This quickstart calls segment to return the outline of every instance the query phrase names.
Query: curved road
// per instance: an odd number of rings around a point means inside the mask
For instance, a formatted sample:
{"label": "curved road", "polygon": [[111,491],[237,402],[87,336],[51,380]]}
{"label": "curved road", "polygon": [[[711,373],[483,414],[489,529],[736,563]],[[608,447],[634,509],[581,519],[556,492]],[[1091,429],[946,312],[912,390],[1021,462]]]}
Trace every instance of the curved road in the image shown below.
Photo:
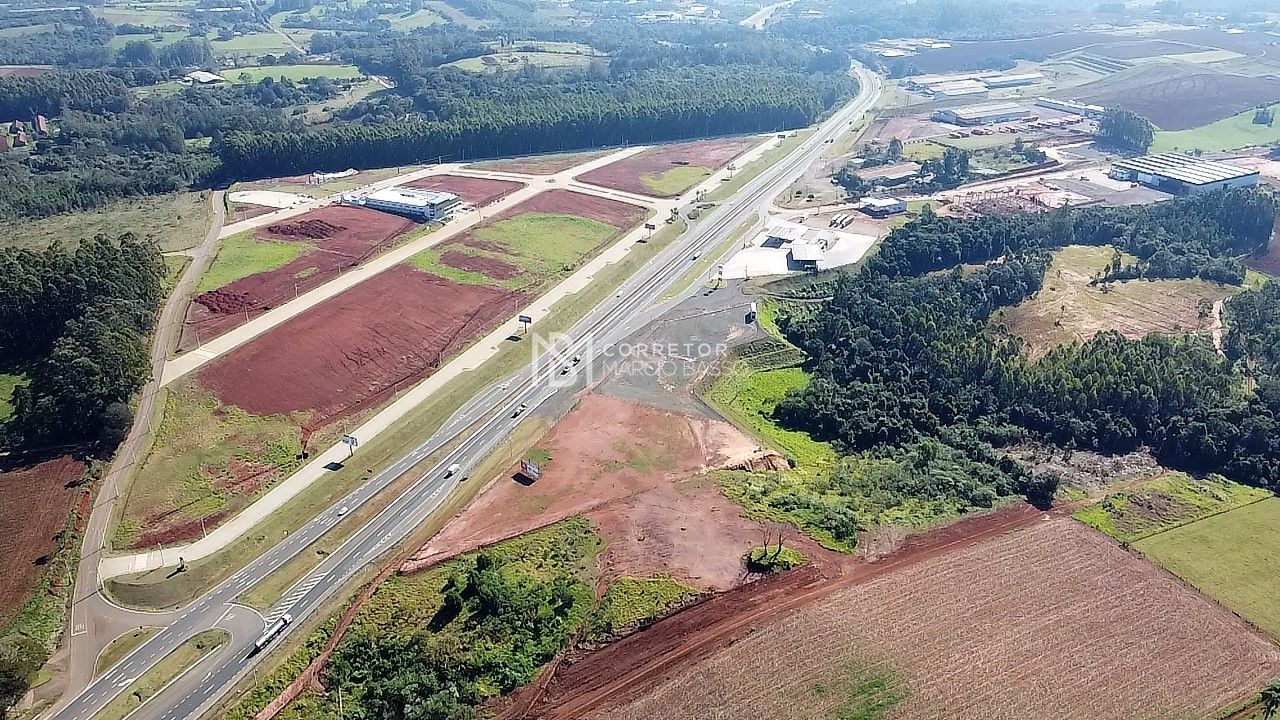
{"label": "curved road", "polygon": [[[468,470],[504,440],[520,420],[515,410],[524,403],[530,412],[559,392],[577,390],[583,379],[558,372],[566,357],[583,354],[584,366],[662,312],[656,301],[681,281],[695,256],[715,249],[745,221],[760,218],[772,197],[822,154],[826,144],[872,106],[880,91],[880,79],[859,68],[860,95],[820,126],[814,134],[782,160],[746,184],[737,194],[692,224],[679,240],[660,252],[624,285],[572,328],[570,346],[545,353],[509,379],[506,391],[499,384],[486,390],[458,411],[437,434],[334,505],[355,509],[438,448],[461,437],[458,446],[286,593],[265,618],[234,601],[240,594],[307,549],[309,545],[343,520],[332,510],[323,513],[174,616],[171,623],[54,713],[55,720],[87,720],[153,663],[199,631],[221,626],[233,632],[227,650],[207,659],[136,711],[130,720],[196,718],[209,709],[240,678],[254,670],[262,656],[250,653],[254,640],[267,621],[289,612],[295,620],[281,635],[290,634],[361,568],[373,563],[433,514]],[[456,462],[464,467],[454,478],[446,478],[444,468]],[[680,295],[696,293],[695,286]]]}

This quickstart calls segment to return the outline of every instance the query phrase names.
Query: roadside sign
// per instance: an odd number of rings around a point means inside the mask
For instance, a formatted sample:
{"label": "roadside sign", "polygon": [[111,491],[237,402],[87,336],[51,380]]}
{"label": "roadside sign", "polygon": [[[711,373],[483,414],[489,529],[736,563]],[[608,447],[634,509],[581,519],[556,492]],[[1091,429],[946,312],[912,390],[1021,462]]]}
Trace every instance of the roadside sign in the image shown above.
{"label": "roadside sign", "polygon": [[651,231],[656,230],[656,224],[652,223],[645,223],[644,228]]}
{"label": "roadside sign", "polygon": [[521,315],[518,317],[518,321],[526,325],[531,324],[533,321],[532,317],[528,315]]}
{"label": "roadside sign", "polygon": [[344,434],[341,438],[341,442],[346,445],[353,449],[359,445],[359,441],[355,436]]}
{"label": "roadside sign", "polygon": [[535,481],[540,478],[541,470],[539,466],[527,460],[521,460],[520,465],[520,473],[531,480]]}

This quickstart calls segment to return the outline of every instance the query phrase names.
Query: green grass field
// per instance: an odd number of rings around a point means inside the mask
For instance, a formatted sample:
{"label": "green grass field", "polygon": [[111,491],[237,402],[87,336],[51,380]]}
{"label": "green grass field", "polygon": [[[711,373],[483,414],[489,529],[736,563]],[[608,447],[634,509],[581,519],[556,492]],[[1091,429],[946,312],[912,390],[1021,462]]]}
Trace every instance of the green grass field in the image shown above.
{"label": "green grass field", "polygon": [[361,77],[362,73],[354,65],[312,64],[253,66],[236,68],[225,71],[224,76],[234,82],[256,83],[267,76],[276,79],[285,78],[295,81],[299,81],[309,78],[352,79]]}
{"label": "green grass field", "polygon": [[25,378],[21,375],[0,373],[0,421],[6,420],[11,416],[13,411],[12,400],[14,392],[17,386],[25,383]]}
{"label": "green grass field", "polygon": [[[120,515],[112,541],[115,548],[128,548],[145,531],[165,531],[220,513],[235,513],[302,463],[297,457],[301,450],[299,435],[302,419],[286,416],[259,417],[222,403],[192,380],[183,380],[170,387],[153,448],[122,497]],[[236,474],[253,476],[248,480],[236,481]],[[315,438],[316,446],[325,446],[325,438]]]}
{"label": "green grass field", "polygon": [[212,219],[208,194],[201,192],[186,192],[122,200],[97,209],[54,216],[37,220],[12,219],[0,224],[0,247],[43,248],[58,240],[72,247],[82,238],[90,238],[100,233],[112,238],[127,232],[152,237],[164,252],[185,249],[198,245],[206,236]]}
{"label": "green grass field", "polygon": [[781,428],[771,417],[776,406],[788,392],[806,387],[811,379],[802,368],[793,367],[761,371],[755,371],[743,362],[739,362],[720,377],[706,396],[713,406],[737,425],[794,461],[799,468],[812,468],[828,466],[836,460],[835,452],[828,444],[815,441],[806,433]]}
{"label": "green grass field", "polygon": [[263,32],[244,35],[225,40],[211,40],[211,44],[215,53],[221,55],[246,56],[257,54],[270,53],[277,54],[284,53],[294,48],[280,34],[269,32]]}
{"label": "green grass field", "polygon": [[[1251,110],[1198,128],[1172,132],[1157,132],[1150,153],[1158,152],[1200,150],[1208,152],[1231,150],[1256,145],[1268,145],[1280,139],[1280,117],[1271,126],[1252,123],[1255,111]],[[1280,103],[1269,106],[1276,115],[1280,115]]]}
{"label": "green grass field", "polygon": [[663,616],[673,609],[698,597],[699,591],[668,576],[661,575],[647,578],[623,577],[610,584],[591,618],[588,629],[588,636],[597,640],[606,640],[635,628],[647,621]]}
{"label": "green grass field", "polygon": [[704,180],[712,174],[712,169],[699,166],[679,166],[659,173],[642,175],[640,179],[643,184],[656,195],[663,196],[676,196],[686,191]]}
{"label": "green grass field", "polygon": [[1273,637],[1280,640],[1280,605],[1274,601],[1280,593],[1280,576],[1275,569],[1280,552],[1280,499],[1271,498],[1152,536],[1134,543],[1133,547]]}
{"label": "green grass field", "polygon": [[1128,488],[1108,495],[1098,502],[1076,511],[1072,517],[1123,543],[1130,543],[1205,517],[1263,500],[1272,495],[1267,491],[1243,485],[1215,476],[1200,481],[1181,473],[1173,472],[1135,488]]}
{"label": "green grass field", "polygon": [[389,21],[393,29],[404,32],[419,28],[426,27],[446,22],[444,18],[430,9],[425,8],[408,15],[391,15],[383,17]]}
{"label": "green grass field", "polygon": [[903,159],[915,162],[922,162],[932,159],[939,158],[943,155],[944,147],[934,142],[916,142],[903,145]]}
{"label": "green grass field", "polygon": [[283,266],[308,250],[312,246],[305,242],[260,240],[252,237],[252,230],[223,240],[214,260],[197,285],[196,293],[204,292],[224,286],[236,280]]}
{"label": "green grass field", "polygon": [[495,281],[479,273],[455,269],[439,263],[439,249],[431,248],[410,258],[409,262],[421,269],[444,276],[461,283],[498,284],[513,288],[527,288],[548,283],[565,277],[599,251],[605,243],[618,234],[618,230],[609,224],[576,216],[542,213],[526,213],[470,231],[477,239],[503,247],[505,251],[495,252],[453,244],[446,249],[484,257],[490,257],[518,267],[522,272],[515,277],[501,281]]}
{"label": "green grass field", "polygon": [[186,26],[191,23],[182,13],[170,10],[157,10],[139,9],[123,5],[108,5],[99,7],[94,7],[90,10],[94,16],[104,19],[113,24],[130,24],[148,26],[164,26],[177,25]]}

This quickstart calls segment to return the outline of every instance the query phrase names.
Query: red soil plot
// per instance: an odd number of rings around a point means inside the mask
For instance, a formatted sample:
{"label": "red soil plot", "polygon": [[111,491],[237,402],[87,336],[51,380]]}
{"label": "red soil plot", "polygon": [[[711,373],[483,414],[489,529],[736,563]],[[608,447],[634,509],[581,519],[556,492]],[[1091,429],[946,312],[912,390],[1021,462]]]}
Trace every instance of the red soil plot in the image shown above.
{"label": "red soil plot", "polygon": [[365,208],[338,206],[328,206],[258,230],[258,237],[312,242],[314,247],[281,267],[248,276],[195,297],[188,310],[180,349],[186,350],[241,325],[252,317],[330,280],[346,268],[356,265],[390,246],[396,238],[417,226],[413,221]]}
{"label": "red soil plot", "polygon": [[611,150],[574,153],[558,153],[518,158],[484,161],[467,166],[476,169],[522,174],[543,175],[553,175],[586,163],[607,155]]}
{"label": "red soil plot", "polygon": [[761,141],[755,137],[737,137],[667,145],[655,147],[580,175],[576,179],[593,185],[657,197],[671,197],[680,193],[659,193],[643,181],[645,176],[657,175],[679,167],[699,167],[714,171]]}
{"label": "red soil plot", "polygon": [[849,700],[846,693],[815,693],[815,685],[838,688],[851,681],[846,669],[852,665],[899,673],[910,694],[891,716],[903,720],[943,717],[958,720],[1130,720],[1134,718],[1206,717],[1245,698],[1280,671],[1280,650],[1255,630],[1169,574],[1070,519],[1056,518],[873,578],[763,625],[731,646],[711,654],[634,702],[579,717],[618,720],[710,717],[712,710],[743,720],[796,720],[827,716]]}
{"label": "red soil plot", "polygon": [[26,601],[44,573],[43,561],[57,548],[55,536],[64,528],[81,490],[67,486],[81,477],[85,469],[84,465],[68,457],[61,457],[31,466],[0,472],[0,550],[0,628],[8,623]]}
{"label": "red soil plot", "polygon": [[543,192],[510,208],[488,220],[484,225],[489,225],[527,213],[536,213],[570,215],[581,217],[610,225],[620,230],[629,229],[639,223],[648,212],[646,208],[616,200],[574,191],[556,189]]}
{"label": "red soil plot", "polygon": [[426,177],[407,183],[408,187],[420,189],[452,193],[458,196],[465,202],[476,207],[482,207],[497,201],[525,186],[521,182],[484,178],[478,178],[446,174]]}
{"label": "red soil plot", "polygon": [[205,367],[199,374],[201,384],[216,394],[222,402],[261,416],[299,412],[311,412],[310,430],[380,404],[389,395],[427,376],[452,354],[519,308],[527,299],[523,294],[483,285],[463,285],[405,266],[397,266],[361,283],[269,331]]}
{"label": "red soil plot", "polygon": [[519,276],[521,272],[520,268],[500,260],[493,258],[463,253],[455,250],[450,250],[441,254],[440,259],[441,264],[458,269],[478,273],[495,280],[505,280]]}
{"label": "red soil plot", "polygon": [[404,564],[403,570],[410,573],[450,557],[583,513],[595,521],[609,545],[600,560],[604,566],[601,580],[607,582],[621,575],[646,576],[664,572],[704,589],[723,590],[742,580],[741,555],[762,540],[757,524],[741,517],[737,508],[722,497],[715,486],[679,482],[706,470],[740,462],[754,453],[756,444],[726,422],[665,411],[590,392],[540,443],[551,459],[538,481],[527,486],[513,480],[514,466]]}

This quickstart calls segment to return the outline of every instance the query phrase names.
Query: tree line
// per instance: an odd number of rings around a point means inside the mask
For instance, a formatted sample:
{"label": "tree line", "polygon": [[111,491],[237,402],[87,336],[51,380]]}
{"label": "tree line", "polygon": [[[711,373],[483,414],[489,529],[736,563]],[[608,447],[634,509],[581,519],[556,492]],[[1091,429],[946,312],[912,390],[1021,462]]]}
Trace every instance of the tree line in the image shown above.
{"label": "tree line", "polygon": [[57,243],[43,251],[0,249],[0,320],[0,367],[21,372],[29,381],[15,390],[13,415],[3,428],[3,436],[9,445],[95,441],[103,452],[114,450],[131,421],[127,402],[149,376],[148,339],[153,329],[165,268],[156,247],[129,234],[113,240],[100,236],[82,242],[72,251]]}
{"label": "tree line", "polygon": [[[788,338],[808,354],[813,382],[778,405],[779,421],[835,443],[845,452],[896,455],[930,442],[994,469],[993,489],[1017,488],[1033,496],[1047,493],[1042,479],[1026,477],[998,449],[1025,439],[1118,454],[1149,446],[1164,465],[1194,472],[1218,472],[1243,482],[1275,489],[1280,475],[1280,384],[1271,380],[1280,334],[1280,291],[1273,285],[1241,294],[1227,304],[1233,328],[1229,357],[1222,358],[1206,336],[1152,337],[1131,341],[1109,330],[1087,342],[1062,345],[1035,362],[1024,357],[1020,341],[991,325],[995,310],[1021,302],[1039,290],[1050,258],[1045,248],[1064,245],[1083,237],[1130,237],[1116,228],[1144,228],[1139,235],[1149,257],[1181,243],[1184,229],[1218,228],[1211,236],[1193,236],[1206,245],[1256,242],[1251,225],[1262,218],[1235,218],[1229,208],[1254,207],[1245,194],[1235,192],[1167,202],[1153,208],[1084,209],[1034,216],[986,219],[955,224],[934,217],[918,221],[889,236],[880,257],[838,282],[833,299],[815,313],[780,318]],[[974,271],[931,272],[948,265],[995,260]],[[1247,369],[1259,377],[1257,393],[1245,392],[1241,374]],[[1043,241],[1014,240],[1030,229],[1050,233]]]}

